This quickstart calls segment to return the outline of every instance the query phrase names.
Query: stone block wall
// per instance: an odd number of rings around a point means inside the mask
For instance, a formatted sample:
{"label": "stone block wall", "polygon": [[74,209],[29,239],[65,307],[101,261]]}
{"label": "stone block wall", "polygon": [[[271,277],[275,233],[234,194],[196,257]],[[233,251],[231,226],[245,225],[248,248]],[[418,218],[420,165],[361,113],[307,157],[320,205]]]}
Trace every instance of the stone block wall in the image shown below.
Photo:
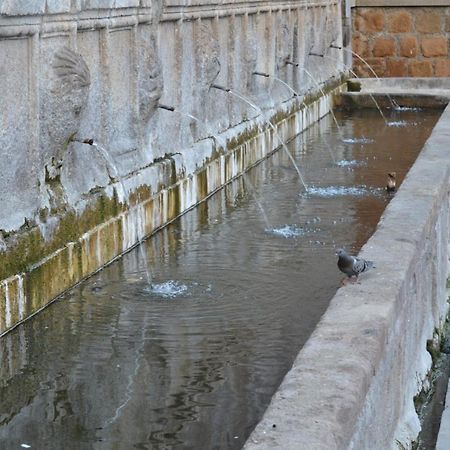
{"label": "stone block wall", "polygon": [[[352,9],[352,49],[369,63],[379,77],[446,77],[450,76],[449,42],[450,38],[450,2],[445,6],[426,6],[436,2],[396,2],[372,2],[368,0],[357,2],[356,7]],[[353,67],[356,74],[362,77],[370,77],[374,76],[365,64],[356,57],[353,60]],[[393,6],[400,3],[417,6]],[[380,6],[360,6],[374,4]]]}

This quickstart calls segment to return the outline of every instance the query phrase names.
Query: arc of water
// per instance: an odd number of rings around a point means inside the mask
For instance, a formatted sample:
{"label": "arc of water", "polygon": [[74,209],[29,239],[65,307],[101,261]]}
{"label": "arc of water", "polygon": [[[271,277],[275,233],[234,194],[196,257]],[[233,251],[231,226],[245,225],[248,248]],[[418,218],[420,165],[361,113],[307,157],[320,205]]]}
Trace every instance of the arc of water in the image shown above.
{"label": "arc of water", "polygon": [[258,199],[256,195],[256,190],[247,173],[243,171],[243,176],[246,183],[250,186],[253,196],[254,199],[261,213],[265,223],[267,229],[271,229],[273,228],[270,223],[267,216],[265,211],[261,203]]}
{"label": "arc of water", "polygon": [[[90,145],[95,147],[108,166],[113,172],[114,177],[118,180],[122,190],[123,199],[125,200],[127,196],[127,192],[122,178],[119,173],[117,167],[113,158],[105,148],[94,141]],[[149,267],[143,246],[141,245],[144,240],[140,233],[138,219],[139,221],[139,213],[138,209],[139,205],[134,206],[130,206],[130,214],[132,213],[132,209],[136,207],[136,219],[134,223],[135,228],[135,232],[137,240],[137,244],[139,247],[143,261],[144,261],[145,271],[148,284],[151,285],[153,276]],[[138,201],[139,204],[139,198]]]}
{"label": "arc of water", "polygon": [[[169,111],[171,111],[192,119],[201,125],[201,126],[211,135],[207,137],[212,137],[215,141],[220,143],[221,146],[225,149],[226,149],[226,143],[224,139],[216,134],[212,133],[208,126],[206,122],[191,114],[174,108]],[[162,109],[166,109],[168,108],[164,108]]]}
{"label": "arc of water", "polygon": [[291,86],[281,79],[275,76],[275,75],[258,72],[254,71],[256,72],[253,72],[253,75],[258,75],[263,76],[267,78],[271,77],[272,78],[282,84],[289,90],[292,92],[295,97],[297,97],[301,95],[291,87]]}
{"label": "arc of water", "polygon": [[[381,107],[380,106],[373,95],[374,94],[372,94],[368,92],[368,94],[371,99],[374,103],[384,121],[386,126],[390,125],[389,124],[387,119],[382,111]],[[334,58],[328,55],[320,55],[320,57],[330,59],[334,61],[340,61],[336,58]],[[360,81],[360,78],[352,69],[348,68],[349,72],[356,78]]]}
{"label": "arc of water", "polygon": [[[300,70],[303,70],[307,75],[313,82],[319,90],[321,92],[322,96],[325,96],[325,93],[313,75],[304,67],[300,67],[298,63],[287,61],[286,63],[292,65],[296,67]],[[335,123],[339,133],[342,139],[342,134],[340,126],[334,113],[331,108],[330,110],[330,114],[332,115],[333,120]]]}
{"label": "arc of water", "polygon": [[[294,166],[299,176],[301,182],[306,192],[309,192],[308,186],[305,182],[300,170],[293,157],[286,145],[279,135],[275,127],[269,119],[268,123],[278,140]],[[261,116],[265,118],[265,115],[261,108],[256,105],[241,94],[234,91],[235,90],[229,89],[228,93],[235,96],[243,101],[256,110]]]}
{"label": "arc of water", "polygon": [[[199,118],[187,113],[172,107],[166,107],[164,104],[162,108],[191,118],[199,123],[204,126],[207,132],[211,134],[214,139],[218,142],[220,142],[224,149],[226,148],[226,143],[224,139],[216,134],[212,133],[211,131],[205,122],[200,120]],[[272,228],[264,209],[262,205],[259,201],[256,195],[256,190],[248,177],[246,172],[242,173],[244,179],[246,183],[250,186],[252,195],[262,215],[267,228]],[[230,90],[219,85],[214,85],[215,88],[229,92]]]}
{"label": "arc of water", "polygon": [[[367,67],[377,80],[378,83],[382,82],[380,78],[370,64],[362,57],[357,53],[351,49],[343,47],[331,45],[330,48],[334,48],[339,49],[346,51],[360,60]],[[386,93],[386,96],[390,102],[393,109],[399,109],[400,107],[397,102],[393,99],[389,93]]]}

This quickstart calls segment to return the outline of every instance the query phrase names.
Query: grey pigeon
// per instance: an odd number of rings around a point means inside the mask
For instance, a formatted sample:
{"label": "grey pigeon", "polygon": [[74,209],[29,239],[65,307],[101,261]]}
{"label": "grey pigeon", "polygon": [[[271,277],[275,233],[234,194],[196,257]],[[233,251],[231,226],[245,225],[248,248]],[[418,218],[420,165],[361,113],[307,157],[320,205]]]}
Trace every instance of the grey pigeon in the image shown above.
{"label": "grey pigeon", "polygon": [[366,271],[375,266],[373,261],[368,261],[361,258],[355,257],[347,254],[345,250],[341,249],[336,250],[336,254],[339,258],[337,263],[339,270],[345,274],[350,278],[354,277],[358,278],[359,274]]}

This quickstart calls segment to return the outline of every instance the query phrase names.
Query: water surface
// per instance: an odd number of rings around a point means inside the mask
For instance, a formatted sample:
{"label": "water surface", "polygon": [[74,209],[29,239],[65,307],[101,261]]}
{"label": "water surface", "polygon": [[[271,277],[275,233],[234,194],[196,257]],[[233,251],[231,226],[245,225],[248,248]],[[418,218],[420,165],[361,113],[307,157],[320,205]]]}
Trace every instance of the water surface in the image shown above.
{"label": "water surface", "polygon": [[[280,382],[327,307],[342,278],[336,267],[335,247],[344,247],[355,253],[370,236],[390,197],[384,192],[387,172],[395,170],[400,184],[438,117],[436,112],[408,111],[391,116],[388,120],[412,125],[386,127],[378,112],[366,111],[352,115],[337,113],[347,143],[342,142],[331,119],[327,117],[289,145],[311,191],[305,194],[293,165],[282,149],[194,210],[146,241],[143,252],[136,249],[75,289],[28,322],[0,340],[0,448],[65,449],[191,449],[200,450],[240,448],[263,413]],[[153,287],[147,286],[143,254],[152,270]]]}

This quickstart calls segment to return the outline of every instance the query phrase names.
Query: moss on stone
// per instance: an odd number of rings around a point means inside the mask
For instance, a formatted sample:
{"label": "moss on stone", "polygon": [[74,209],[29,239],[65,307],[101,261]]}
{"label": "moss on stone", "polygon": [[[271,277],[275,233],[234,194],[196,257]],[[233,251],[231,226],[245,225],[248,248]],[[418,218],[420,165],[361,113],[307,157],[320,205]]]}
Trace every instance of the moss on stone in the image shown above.
{"label": "moss on stone", "polygon": [[348,80],[347,82],[347,86],[348,92],[360,92],[361,90],[361,82],[353,80]]}
{"label": "moss on stone", "polygon": [[194,175],[197,177],[197,199],[202,200],[207,197],[208,193],[208,186],[207,173],[206,169],[203,169],[198,172]]}

